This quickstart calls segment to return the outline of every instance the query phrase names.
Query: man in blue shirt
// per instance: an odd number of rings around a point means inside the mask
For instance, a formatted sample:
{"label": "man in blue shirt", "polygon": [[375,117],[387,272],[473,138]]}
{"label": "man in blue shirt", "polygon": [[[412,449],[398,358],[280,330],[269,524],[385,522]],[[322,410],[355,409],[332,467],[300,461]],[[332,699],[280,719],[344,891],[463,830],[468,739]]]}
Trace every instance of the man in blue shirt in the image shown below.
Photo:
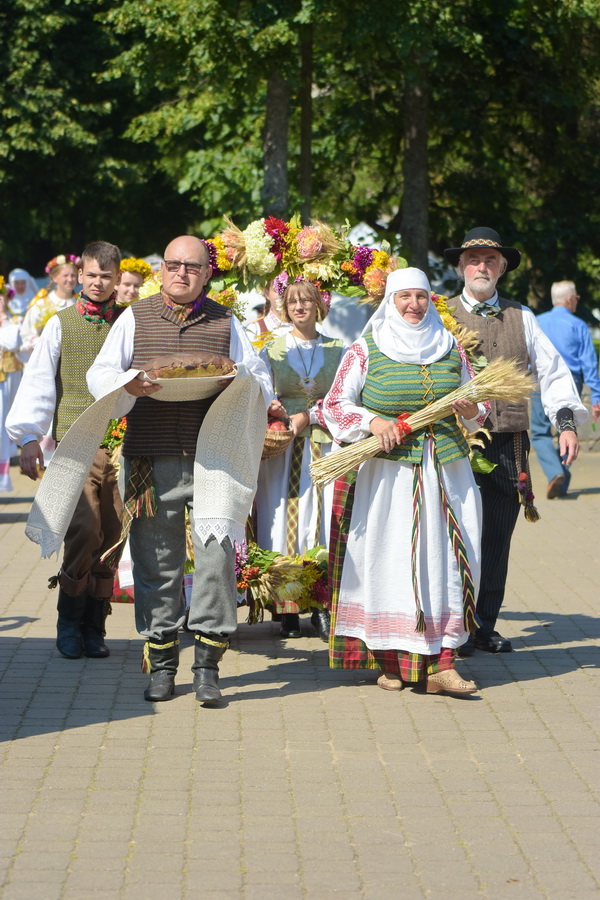
{"label": "man in blue shirt", "polygon": [[[600,377],[598,373],[598,362],[588,326],[574,315],[579,299],[575,284],[569,281],[553,283],[551,290],[553,309],[537,317],[538,324],[562,356],[573,376],[575,383],[580,394],[584,383],[591,389],[593,422],[600,416]],[[531,398],[531,427],[532,443],[548,482],[547,497],[551,499],[566,495],[571,476],[569,468],[563,464],[553,442],[550,422],[544,413],[539,393],[534,393]]]}

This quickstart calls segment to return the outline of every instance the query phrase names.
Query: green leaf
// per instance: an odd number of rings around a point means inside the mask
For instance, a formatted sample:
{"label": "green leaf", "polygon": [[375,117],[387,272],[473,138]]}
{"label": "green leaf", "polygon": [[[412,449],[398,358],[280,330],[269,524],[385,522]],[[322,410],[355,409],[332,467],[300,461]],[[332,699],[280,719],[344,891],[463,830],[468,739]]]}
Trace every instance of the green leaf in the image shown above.
{"label": "green leaf", "polygon": [[497,464],[491,462],[478,451],[474,450],[471,455],[470,459],[472,471],[478,474],[489,474],[496,468]]}

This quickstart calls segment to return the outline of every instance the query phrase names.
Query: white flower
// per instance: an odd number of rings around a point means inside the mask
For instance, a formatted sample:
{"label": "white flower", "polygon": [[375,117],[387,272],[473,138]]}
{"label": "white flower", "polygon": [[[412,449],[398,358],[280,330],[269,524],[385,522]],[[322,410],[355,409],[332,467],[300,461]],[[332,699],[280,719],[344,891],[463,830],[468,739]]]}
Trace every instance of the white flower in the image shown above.
{"label": "white flower", "polygon": [[248,269],[252,274],[259,275],[266,275],[273,271],[276,265],[276,258],[270,251],[273,241],[271,237],[263,231],[264,219],[260,219],[251,223],[243,233],[244,237]]}

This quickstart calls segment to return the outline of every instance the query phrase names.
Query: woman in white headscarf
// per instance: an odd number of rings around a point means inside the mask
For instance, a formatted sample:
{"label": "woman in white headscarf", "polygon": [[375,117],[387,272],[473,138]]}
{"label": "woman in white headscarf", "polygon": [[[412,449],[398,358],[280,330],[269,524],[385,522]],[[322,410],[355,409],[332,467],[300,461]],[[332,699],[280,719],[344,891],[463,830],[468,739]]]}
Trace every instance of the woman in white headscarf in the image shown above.
{"label": "woman in white headscarf", "polygon": [[330,665],[335,668],[381,668],[378,684],[386,690],[401,690],[405,683],[424,682],[427,693],[471,694],[477,690],[474,682],[464,680],[454,667],[455,650],[466,641],[473,622],[480,567],[481,506],[478,490],[470,467],[468,445],[456,421],[460,415],[471,432],[484,423],[486,409],[466,401],[456,401],[453,414],[424,431],[406,435],[397,426],[397,416],[419,410],[472,378],[464,353],[445,328],[430,298],[430,285],[423,271],[410,268],[396,271],[387,278],[385,298],[343,360],[323,407],[325,420],[335,441],[347,443],[376,435],[382,452],[336,483],[330,552],[333,608]]}
{"label": "woman in white headscarf", "polygon": [[8,280],[14,294],[10,301],[9,307],[11,314],[22,318],[25,314],[31,301],[38,292],[38,288],[36,283],[30,274],[24,268],[15,268],[9,273]]}

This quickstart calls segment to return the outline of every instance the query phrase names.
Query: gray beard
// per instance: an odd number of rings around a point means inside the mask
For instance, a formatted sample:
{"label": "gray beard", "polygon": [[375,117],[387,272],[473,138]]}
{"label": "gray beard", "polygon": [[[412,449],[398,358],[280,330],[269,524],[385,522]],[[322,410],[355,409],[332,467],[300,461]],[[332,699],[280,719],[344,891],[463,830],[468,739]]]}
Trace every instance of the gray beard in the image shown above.
{"label": "gray beard", "polygon": [[494,294],[496,290],[496,282],[492,280],[487,281],[479,281],[473,282],[468,285],[465,284],[465,288],[469,294],[478,300],[483,301],[491,298]]}

